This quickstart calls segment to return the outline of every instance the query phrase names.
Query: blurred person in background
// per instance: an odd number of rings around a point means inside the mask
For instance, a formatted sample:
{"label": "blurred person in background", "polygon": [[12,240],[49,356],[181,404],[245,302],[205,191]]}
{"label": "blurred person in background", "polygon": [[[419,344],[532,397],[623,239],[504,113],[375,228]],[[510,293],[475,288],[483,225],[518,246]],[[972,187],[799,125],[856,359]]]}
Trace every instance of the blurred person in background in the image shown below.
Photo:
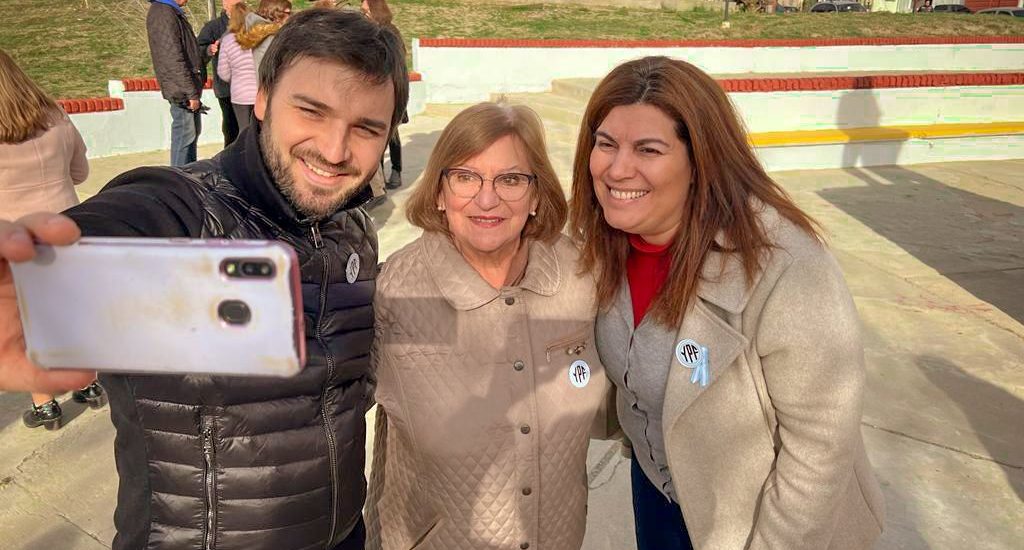
{"label": "blurred person in background", "polygon": [[[388,153],[391,163],[391,171],[384,185],[385,189],[390,190],[399,189],[402,185],[402,148],[398,128],[395,129],[388,143]],[[393,23],[393,14],[385,0],[362,0],[361,9],[365,15],[380,25],[391,28],[394,33],[400,37],[400,33]],[[409,120],[408,113],[404,113],[401,122],[406,124]],[[382,156],[381,167],[383,176],[383,158]]]}
{"label": "blurred person in background", "polygon": [[219,16],[206,23],[201,30],[197,40],[201,53],[204,66],[212,61],[213,73],[213,89],[221,110],[222,118],[222,131],[224,138],[224,147],[228,146],[236,139],[239,132],[239,126],[233,109],[229,84],[220,77],[217,71],[222,37],[226,34],[229,23],[229,15],[233,7],[240,3],[244,5],[243,0],[222,0],[222,10]]}
{"label": "blurred person in background", "polygon": [[[0,132],[0,219],[14,220],[33,212],[59,212],[79,203],[74,187],[85,180],[89,172],[85,142],[67,115],[53,99],[29,78],[7,53],[0,49]],[[62,409],[52,394],[32,393],[32,405],[23,415],[23,423],[30,428],[43,427],[57,430],[63,423]],[[75,401],[98,407],[103,405],[103,389],[93,382],[72,394]]]}
{"label": "blurred person in background", "polygon": [[201,96],[206,79],[205,68],[195,34],[182,8],[189,0],[150,0],[151,4],[146,19],[147,36],[154,70],[163,97],[169,102],[172,119],[170,165],[181,166],[197,160],[197,144],[201,129]]}
{"label": "blurred person in background", "polygon": [[246,17],[250,14],[245,3],[239,3],[232,8],[227,33],[221,39],[220,55],[217,67],[217,73],[222,80],[229,83],[232,108],[240,130],[247,128],[251,122],[253,109],[256,99],[258,85],[253,50],[241,48],[236,38],[238,32],[244,30]]}
{"label": "blurred person in background", "polygon": [[235,39],[242,48],[252,51],[253,59],[258,79],[262,60],[274,38],[284,23],[292,13],[292,3],[287,0],[262,0],[259,4],[255,13],[251,12],[246,13],[244,29],[235,32]]}

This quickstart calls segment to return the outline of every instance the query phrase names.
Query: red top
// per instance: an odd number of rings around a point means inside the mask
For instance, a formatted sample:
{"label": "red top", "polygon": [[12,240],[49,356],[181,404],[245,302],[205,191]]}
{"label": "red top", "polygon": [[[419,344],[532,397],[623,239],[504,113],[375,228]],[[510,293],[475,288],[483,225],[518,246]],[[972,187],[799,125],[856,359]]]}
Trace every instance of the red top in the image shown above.
{"label": "red top", "polygon": [[654,298],[660,290],[668,276],[671,259],[668,252],[673,242],[660,246],[647,243],[642,237],[635,235],[629,235],[631,249],[627,262],[627,274],[633,309],[634,319],[634,328],[640,324]]}

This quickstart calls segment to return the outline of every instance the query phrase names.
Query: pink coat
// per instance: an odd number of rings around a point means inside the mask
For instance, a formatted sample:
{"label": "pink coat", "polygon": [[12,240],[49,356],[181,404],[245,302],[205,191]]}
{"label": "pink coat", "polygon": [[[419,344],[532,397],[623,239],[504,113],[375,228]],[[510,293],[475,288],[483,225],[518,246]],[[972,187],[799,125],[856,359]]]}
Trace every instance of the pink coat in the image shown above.
{"label": "pink coat", "polygon": [[242,105],[254,105],[258,86],[257,73],[252,50],[244,49],[238,44],[234,33],[227,33],[220,40],[217,71],[221,79],[230,83],[230,95],[231,103]]}
{"label": "pink coat", "polygon": [[79,203],[74,187],[86,179],[89,172],[84,141],[68,117],[62,113],[61,118],[47,131],[22,143],[14,144],[0,143],[0,219],[13,220],[30,213],[42,211],[59,212]]}

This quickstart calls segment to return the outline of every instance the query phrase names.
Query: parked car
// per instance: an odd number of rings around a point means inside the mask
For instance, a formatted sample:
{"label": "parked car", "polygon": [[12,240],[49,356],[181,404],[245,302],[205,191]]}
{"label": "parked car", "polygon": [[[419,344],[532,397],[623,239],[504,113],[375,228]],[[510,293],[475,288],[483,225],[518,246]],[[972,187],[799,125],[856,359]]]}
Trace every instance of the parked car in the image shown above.
{"label": "parked car", "polygon": [[996,8],[989,8],[976,11],[977,14],[994,15],[1003,15],[1019,17],[1024,17],[1024,9],[1020,8],[1006,7],[1000,7]]}
{"label": "parked car", "polygon": [[811,13],[827,13],[850,12],[865,12],[866,10],[863,5],[854,0],[824,0],[816,3],[810,10]]}
{"label": "parked car", "polygon": [[963,5],[957,4],[944,4],[942,5],[938,5],[933,7],[932,11],[936,13],[956,13],[969,14],[973,13],[970,9]]}

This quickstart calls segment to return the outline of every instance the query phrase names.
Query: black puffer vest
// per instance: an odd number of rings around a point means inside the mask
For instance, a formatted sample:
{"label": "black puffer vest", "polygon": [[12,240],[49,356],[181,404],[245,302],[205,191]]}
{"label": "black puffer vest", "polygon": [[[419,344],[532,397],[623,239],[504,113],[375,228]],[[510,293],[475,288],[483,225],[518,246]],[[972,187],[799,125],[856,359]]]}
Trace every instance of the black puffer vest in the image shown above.
{"label": "black puffer vest", "polygon": [[[256,132],[250,130],[234,145],[212,160],[195,163],[182,169],[140,169],[120,179],[125,183],[148,177],[187,179],[204,213],[200,237],[281,240],[295,248],[300,262],[308,360],[304,370],[292,379],[195,376],[105,376],[117,435],[115,452],[120,477],[115,550],[237,549],[256,550],[330,549],[349,534],[360,519],[365,496],[364,459],[366,411],[373,392],[369,355],[373,325],[372,300],[377,261],[377,240],[370,219],[358,206],[367,200],[364,192],[328,220],[303,222],[275,189],[259,157]],[[359,271],[354,283],[347,282],[346,267],[354,265],[353,254],[359,258]]]}

